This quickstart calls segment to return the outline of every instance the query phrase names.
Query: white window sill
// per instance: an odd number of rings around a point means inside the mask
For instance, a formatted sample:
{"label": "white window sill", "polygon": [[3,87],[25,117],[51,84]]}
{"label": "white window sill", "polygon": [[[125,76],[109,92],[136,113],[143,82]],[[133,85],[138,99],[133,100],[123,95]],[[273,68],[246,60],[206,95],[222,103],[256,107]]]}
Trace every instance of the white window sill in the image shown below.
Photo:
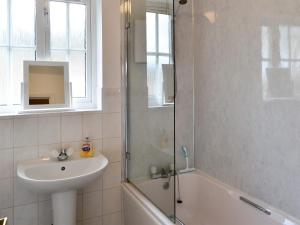
{"label": "white window sill", "polygon": [[86,109],[57,109],[33,110],[20,111],[12,112],[1,112],[0,110],[0,119],[2,119],[6,117],[15,117],[34,116],[44,115],[61,114],[67,114],[86,113],[101,112],[103,111],[99,108],[88,108]]}

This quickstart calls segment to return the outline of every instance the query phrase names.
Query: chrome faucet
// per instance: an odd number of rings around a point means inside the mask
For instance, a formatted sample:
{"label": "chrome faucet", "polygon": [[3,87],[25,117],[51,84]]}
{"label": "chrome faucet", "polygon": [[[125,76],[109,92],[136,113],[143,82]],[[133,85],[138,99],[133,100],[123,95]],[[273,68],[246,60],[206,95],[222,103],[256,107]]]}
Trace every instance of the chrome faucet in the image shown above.
{"label": "chrome faucet", "polygon": [[67,154],[68,149],[61,149],[61,150],[58,156],[57,157],[58,160],[61,161],[66,161],[69,157],[68,152]]}

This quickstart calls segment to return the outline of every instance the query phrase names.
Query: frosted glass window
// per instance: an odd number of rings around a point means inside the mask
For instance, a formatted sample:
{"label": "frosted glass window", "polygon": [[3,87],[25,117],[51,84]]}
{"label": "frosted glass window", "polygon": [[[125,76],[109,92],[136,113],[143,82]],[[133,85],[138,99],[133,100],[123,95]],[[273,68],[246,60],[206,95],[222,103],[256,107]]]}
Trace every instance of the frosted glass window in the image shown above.
{"label": "frosted glass window", "polygon": [[50,21],[51,27],[50,31],[51,35],[51,60],[60,60],[69,61],[70,80],[72,83],[72,94],[74,98],[84,98],[87,96],[86,89],[87,76],[86,39],[86,6],[81,4],[70,3],[50,1]]}
{"label": "frosted glass window", "polygon": [[0,87],[0,105],[4,105],[8,104],[8,89],[9,81],[8,77],[9,71],[9,53],[8,48],[6,48],[0,47]]}
{"label": "frosted glass window", "polygon": [[35,32],[35,7],[36,3],[35,0],[0,0],[0,105],[19,105],[21,102],[21,84],[23,76],[23,60],[35,60],[35,56],[36,46],[35,41],[36,37]]}
{"label": "frosted glass window", "polygon": [[70,80],[73,85],[72,90],[75,104],[81,107],[88,107],[92,101],[93,88],[91,83],[92,77],[91,71],[92,65],[90,50],[91,46],[91,34],[90,25],[93,15],[90,10],[90,0],[82,2],[43,0],[44,4],[37,4],[38,0],[0,0],[0,101],[1,111],[6,106],[10,107],[14,105],[20,105],[21,101],[21,84],[23,77],[23,60],[42,60],[65,61],[69,61]]}
{"label": "frosted glass window", "polygon": [[33,0],[10,0],[11,2],[11,41],[11,45],[16,46],[30,47],[34,47],[35,45],[35,1]]}
{"label": "frosted glass window", "polygon": [[84,84],[86,84],[86,77],[82,75],[84,75],[86,71],[85,72],[85,67],[86,61],[85,52],[77,51],[70,51],[69,57],[70,65],[70,72],[71,76],[70,79],[72,83],[72,89],[77,91],[73,92],[74,97],[80,97],[85,96],[85,94],[86,88]]}
{"label": "frosted glass window", "polygon": [[68,47],[67,25],[67,4],[62,2],[58,2],[52,1],[50,3],[50,24],[51,48],[54,49],[67,49]]}
{"label": "frosted glass window", "polygon": [[0,46],[7,45],[8,45],[8,11],[8,1],[6,0],[0,0]]}
{"label": "frosted glass window", "polygon": [[10,52],[11,52],[10,57],[10,63],[11,83],[11,91],[10,95],[14,104],[21,104],[21,82],[23,82],[23,61],[26,60],[34,60],[35,58],[35,51],[34,49],[26,48],[12,48]]}
{"label": "frosted glass window", "polygon": [[70,30],[70,48],[75,49],[85,50],[86,34],[86,8],[84,5],[76,4],[70,4],[69,22]]}
{"label": "frosted glass window", "polygon": [[51,50],[51,59],[54,61],[68,61],[68,51],[66,50]]}

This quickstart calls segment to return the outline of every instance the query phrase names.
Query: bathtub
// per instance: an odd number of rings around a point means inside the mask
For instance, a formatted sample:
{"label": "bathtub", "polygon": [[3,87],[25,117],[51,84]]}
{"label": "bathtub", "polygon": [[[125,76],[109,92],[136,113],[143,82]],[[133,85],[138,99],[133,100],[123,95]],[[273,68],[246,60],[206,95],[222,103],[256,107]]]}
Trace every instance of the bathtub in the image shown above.
{"label": "bathtub", "polygon": [[[183,203],[176,206],[176,216],[184,225],[300,225],[300,221],[284,213],[225,184],[215,179],[200,171],[194,171],[196,172],[180,175],[180,190]],[[156,179],[158,180],[143,181],[135,185],[143,190],[143,192],[153,201],[151,202],[132,185],[128,183],[123,183],[123,197],[125,225],[169,225],[173,224],[164,213],[163,213],[154,205],[159,205],[167,215],[172,215],[173,201],[173,192],[168,190],[163,190],[162,186],[166,179]]]}

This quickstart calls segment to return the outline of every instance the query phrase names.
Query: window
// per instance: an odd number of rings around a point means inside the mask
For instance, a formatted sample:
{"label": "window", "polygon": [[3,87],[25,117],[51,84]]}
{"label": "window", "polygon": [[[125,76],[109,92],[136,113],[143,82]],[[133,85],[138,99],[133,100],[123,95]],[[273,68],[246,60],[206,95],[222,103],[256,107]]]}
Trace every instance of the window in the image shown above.
{"label": "window", "polygon": [[148,97],[148,106],[161,106],[166,103],[165,98],[165,91],[166,91],[163,87],[163,70],[162,65],[167,64],[173,64],[172,49],[172,40],[171,21],[172,17],[167,14],[163,14],[152,12],[146,12],[147,36],[147,75]]}
{"label": "window", "polygon": [[34,60],[36,48],[35,39],[35,0],[0,0],[0,105],[6,105],[21,104],[21,84],[23,76],[22,66],[23,60]]}
{"label": "window", "polygon": [[91,107],[93,105],[93,93],[95,93],[92,84],[93,72],[91,45],[91,9],[89,0],[79,0],[75,1],[63,0],[0,0],[0,106],[5,106],[8,108],[12,106],[21,104],[21,84],[23,77],[23,60],[38,60],[69,61],[70,73],[70,80],[72,83],[72,89],[73,101],[74,105]]}

